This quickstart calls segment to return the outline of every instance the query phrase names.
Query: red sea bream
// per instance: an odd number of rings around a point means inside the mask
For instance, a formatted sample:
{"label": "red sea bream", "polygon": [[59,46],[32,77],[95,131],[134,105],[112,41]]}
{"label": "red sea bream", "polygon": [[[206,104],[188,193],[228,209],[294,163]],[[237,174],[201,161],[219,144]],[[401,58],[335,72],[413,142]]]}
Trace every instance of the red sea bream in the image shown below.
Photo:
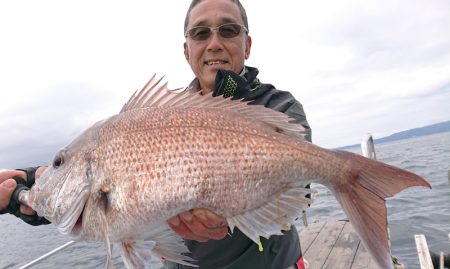
{"label": "red sea bream", "polygon": [[267,237],[288,228],[312,201],[304,196],[315,191],[303,187],[307,183],[316,182],[329,188],[339,202],[367,248],[382,269],[393,268],[389,251],[385,199],[411,186],[430,186],[424,179],[410,172],[348,152],[321,148],[304,140],[302,126],[291,123],[287,115],[264,107],[234,100],[188,92],[174,93],[154,78],[137,94],[133,96],[118,114],[97,123],[56,154],[53,162],[29,192],[28,203],[38,214],[47,218],[63,232],[77,240],[106,242],[108,257],[107,267],[111,267],[111,244],[119,244],[127,268],[143,268],[154,257],[186,264],[195,264],[194,260],[184,255],[188,250],[179,236],[170,229],[166,222],[170,217],[193,208],[207,208],[226,218],[231,231],[235,226],[262,248],[260,237]]}

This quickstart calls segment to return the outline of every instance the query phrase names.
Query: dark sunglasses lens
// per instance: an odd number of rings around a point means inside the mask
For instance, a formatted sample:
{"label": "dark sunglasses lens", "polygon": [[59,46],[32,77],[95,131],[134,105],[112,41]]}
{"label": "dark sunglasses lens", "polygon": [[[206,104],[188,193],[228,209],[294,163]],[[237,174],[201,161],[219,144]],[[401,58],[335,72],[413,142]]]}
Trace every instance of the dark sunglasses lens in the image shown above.
{"label": "dark sunglasses lens", "polygon": [[205,40],[209,38],[211,34],[211,29],[208,27],[203,27],[199,26],[201,27],[196,27],[190,30],[189,31],[188,33],[190,37],[194,40]]}
{"label": "dark sunglasses lens", "polygon": [[227,38],[231,38],[235,37],[240,33],[241,27],[240,25],[234,24],[226,24],[228,25],[223,25],[219,27],[219,32],[222,37]]}

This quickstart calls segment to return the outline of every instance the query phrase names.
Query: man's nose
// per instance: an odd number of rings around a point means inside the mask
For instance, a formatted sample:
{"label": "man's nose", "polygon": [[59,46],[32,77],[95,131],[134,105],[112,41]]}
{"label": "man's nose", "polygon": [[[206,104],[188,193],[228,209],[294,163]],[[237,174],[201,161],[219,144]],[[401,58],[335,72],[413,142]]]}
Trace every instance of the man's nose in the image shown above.
{"label": "man's nose", "polygon": [[208,41],[208,44],[207,49],[210,51],[218,51],[223,49],[223,41],[221,37],[220,36],[218,31],[212,31],[211,36]]}

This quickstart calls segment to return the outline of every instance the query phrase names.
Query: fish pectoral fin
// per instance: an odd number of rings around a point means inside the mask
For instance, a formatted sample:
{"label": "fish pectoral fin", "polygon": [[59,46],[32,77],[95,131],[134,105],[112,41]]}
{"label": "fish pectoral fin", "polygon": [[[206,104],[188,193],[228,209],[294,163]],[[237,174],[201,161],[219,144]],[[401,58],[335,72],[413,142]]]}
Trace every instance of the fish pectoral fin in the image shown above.
{"label": "fish pectoral fin", "polygon": [[103,229],[103,233],[105,242],[105,247],[107,254],[105,269],[114,269],[114,266],[112,262],[112,248],[113,246],[109,238],[108,231],[108,225],[106,220],[106,216],[103,214],[101,214],[100,217]]}
{"label": "fish pectoral fin", "polygon": [[196,261],[182,253],[189,253],[189,249],[185,245],[183,239],[164,223],[149,229],[143,236],[146,240],[127,240],[121,243],[121,249],[122,257],[127,268],[139,269],[148,267],[153,259],[153,258],[157,259],[170,261],[189,266],[198,267],[197,265],[190,263]]}
{"label": "fish pectoral fin", "polygon": [[258,245],[261,252],[263,248],[260,241],[260,237],[268,238],[272,235],[282,235],[282,230],[290,230],[296,218],[300,217],[307,206],[312,203],[312,199],[305,197],[308,194],[315,193],[316,191],[299,184],[294,184],[286,191],[273,197],[269,202],[258,208],[232,217],[226,218],[231,231],[236,227],[250,239]]}
{"label": "fish pectoral fin", "polygon": [[107,255],[105,268],[108,269],[114,269],[114,265],[112,263],[112,245],[111,245],[109,240],[108,237],[105,243],[105,244]]}

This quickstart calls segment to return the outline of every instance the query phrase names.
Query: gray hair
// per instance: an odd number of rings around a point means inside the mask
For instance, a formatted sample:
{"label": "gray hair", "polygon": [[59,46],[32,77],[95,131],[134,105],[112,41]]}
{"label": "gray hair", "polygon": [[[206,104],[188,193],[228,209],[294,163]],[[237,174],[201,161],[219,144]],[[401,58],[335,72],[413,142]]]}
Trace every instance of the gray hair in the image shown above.
{"label": "gray hair", "polygon": [[[249,30],[248,21],[246,12],[244,8],[239,0],[233,0],[236,5],[237,3],[238,8],[239,8],[244,25],[247,30],[247,33]],[[184,34],[187,30],[187,27],[191,10],[202,0],[192,0],[192,1],[189,7],[185,18],[184,29]]]}

